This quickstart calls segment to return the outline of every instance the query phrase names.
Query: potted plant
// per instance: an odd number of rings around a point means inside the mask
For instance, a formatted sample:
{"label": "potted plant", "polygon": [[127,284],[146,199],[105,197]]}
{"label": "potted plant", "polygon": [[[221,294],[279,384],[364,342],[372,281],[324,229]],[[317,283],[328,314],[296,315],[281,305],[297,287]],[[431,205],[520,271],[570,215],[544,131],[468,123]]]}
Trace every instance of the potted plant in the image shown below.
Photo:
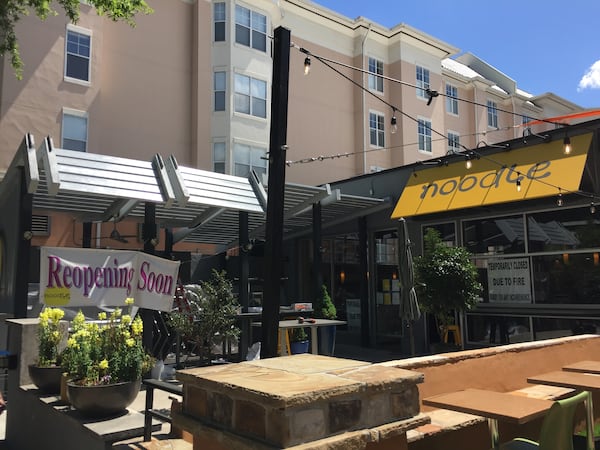
{"label": "potted plant", "polygon": [[[313,305],[314,313],[315,318],[333,320],[337,318],[337,310],[328,292],[328,290],[325,284],[323,284],[320,289],[319,293]],[[326,326],[318,327],[319,353],[325,355],[332,356],[334,352],[336,331],[337,325],[330,325]]]}
{"label": "potted plant", "polygon": [[419,301],[424,311],[434,316],[437,330],[441,340],[448,330],[448,326],[454,324],[455,312],[460,312],[471,309],[478,301],[483,288],[478,279],[478,273],[469,253],[464,247],[451,247],[444,244],[438,231],[429,227],[424,234],[424,254],[415,258],[414,265],[416,282],[419,293]]}
{"label": "potted plant", "polygon": [[67,332],[67,323],[60,320],[64,317],[64,311],[59,308],[44,308],[40,313],[37,333],[38,345],[38,357],[36,363],[28,366],[29,374],[32,381],[43,393],[52,394],[56,394],[60,392],[60,387],[62,372],[61,361],[62,353]]}
{"label": "potted plant", "polygon": [[294,328],[290,330],[290,350],[292,354],[308,353],[309,347],[309,340],[308,335],[304,327]]}
{"label": "potted plant", "polygon": [[[142,374],[150,370],[154,362],[143,346],[142,342],[143,324],[139,315],[134,320],[130,314],[123,314],[121,308],[117,308],[108,316],[104,311],[98,314],[99,321],[86,321],[81,311],[75,317],[72,323],[72,332],[63,355],[63,365],[68,374],[67,395],[72,405],[87,417],[104,417],[116,414],[124,410],[135,400],[140,388]],[[133,305],[133,299],[126,299],[126,305]]]}
{"label": "potted plant", "polygon": [[184,293],[186,304],[185,310],[175,310],[169,313],[169,323],[180,336],[184,342],[190,343],[198,349],[201,362],[212,361],[213,347],[231,339],[238,339],[240,330],[236,325],[237,318],[240,308],[239,302],[233,292],[232,282],[226,278],[226,272],[213,269],[211,279],[197,284],[191,284],[184,286]]}

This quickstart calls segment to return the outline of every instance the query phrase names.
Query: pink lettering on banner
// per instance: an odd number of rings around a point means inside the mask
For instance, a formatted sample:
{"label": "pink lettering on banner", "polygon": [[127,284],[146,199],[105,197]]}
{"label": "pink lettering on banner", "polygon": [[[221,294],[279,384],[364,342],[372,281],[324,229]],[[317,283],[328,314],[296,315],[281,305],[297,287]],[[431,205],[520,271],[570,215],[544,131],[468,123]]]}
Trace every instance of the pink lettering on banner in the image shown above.
{"label": "pink lettering on banner", "polygon": [[[48,279],[47,288],[62,287],[69,288],[74,287],[82,290],[84,296],[88,297],[90,293],[96,288],[117,288],[126,289],[127,296],[131,295],[132,287],[131,283],[135,275],[135,268],[119,267],[119,263],[117,257],[113,261],[114,267],[107,267],[103,266],[93,267],[85,265],[64,264],[60,257],[53,255],[48,255]],[[152,285],[157,284],[153,279]]]}
{"label": "pink lettering on banner", "polygon": [[167,276],[161,273],[148,272],[150,264],[146,261],[141,264],[140,271],[140,276],[137,288],[140,290],[145,290],[149,292],[154,293],[170,295],[174,285],[172,276]]}

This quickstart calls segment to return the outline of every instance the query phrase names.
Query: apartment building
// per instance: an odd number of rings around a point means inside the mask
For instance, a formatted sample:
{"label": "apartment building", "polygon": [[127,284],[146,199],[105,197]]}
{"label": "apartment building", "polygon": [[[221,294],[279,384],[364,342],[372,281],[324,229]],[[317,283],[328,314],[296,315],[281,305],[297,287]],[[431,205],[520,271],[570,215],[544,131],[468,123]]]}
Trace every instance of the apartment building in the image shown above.
{"label": "apartment building", "polygon": [[[60,15],[41,22],[34,14],[19,21],[17,31],[25,68],[23,80],[17,80],[6,56],[3,62],[0,86],[0,171],[5,171],[25,132],[32,132],[39,142],[46,135],[52,136],[56,147],[148,160],[156,153],[175,156],[180,164],[243,176],[251,169],[266,174],[270,119],[273,30],[281,25],[291,31],[288,133],[287,181],[316,185],[394,167],[520,136],[523,132],[522,124],[533,118],[551,117],[581,111],[580,107],[550,93],[535,96],[519,89],[516,81],[479,58],[403,23],[389,29],[364,18],[350,19],[307,0],[205,1],[177,0],[168,2],[150,1],[154,14],[138,17],[135,29],[97,16],[91,7],[83,3],[81,19],[75,26]],[[309,74],[303,74],[307,56],[311,62]],[[553,125],[539,125],[535,131]]]}

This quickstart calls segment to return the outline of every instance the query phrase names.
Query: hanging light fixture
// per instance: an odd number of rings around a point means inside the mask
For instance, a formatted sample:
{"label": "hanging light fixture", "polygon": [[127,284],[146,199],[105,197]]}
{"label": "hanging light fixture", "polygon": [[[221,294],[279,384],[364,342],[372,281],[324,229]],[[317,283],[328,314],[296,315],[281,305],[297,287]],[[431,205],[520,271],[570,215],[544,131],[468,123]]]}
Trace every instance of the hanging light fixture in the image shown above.
{"label": "hanging light fixture", "polygon": [[557,206],[562,207],[564,203],[563,201],[562,194],[560,188],[559,189],[559,193],[556,202]]}
{"label": "hanging light fixture", "polygon": [[570,140],[571,139],[567,136],[566,135],[563,141],[563,146],[564,144],[563,151],[565,155],[566,155],[570,154],[572,149]]}
{"label": "hanging light fixture", "polygon": [[310,71],[311,64],[311,60],[309,56],[306,56],[304,62],[304,75],[308,75]]}
{"label": "hanging light fixture", "polygon": [[595,214],[596,210],[596,207],[593,201],[592,201],[590,205],[590,212],[591,214]]}
{"label": "hanging light fixture", "polygon": [[516,182],[516,186],[517,192],[520,192],[521,190],[521,178],[517,178]]}
{"label": "hanging light fixture", "polygon": [[471,157],[468,153],[466,156],[465,154],[465,165],[466,169],[471,169],[472,167],[472,162]]}
{"label": "hanging light fixture", "polygon": [[393,115],[391,119],[391,133],[394,134],[396,133],[398,128],[397,125],[397,119],[395,115],[395,108],[393,111]]}

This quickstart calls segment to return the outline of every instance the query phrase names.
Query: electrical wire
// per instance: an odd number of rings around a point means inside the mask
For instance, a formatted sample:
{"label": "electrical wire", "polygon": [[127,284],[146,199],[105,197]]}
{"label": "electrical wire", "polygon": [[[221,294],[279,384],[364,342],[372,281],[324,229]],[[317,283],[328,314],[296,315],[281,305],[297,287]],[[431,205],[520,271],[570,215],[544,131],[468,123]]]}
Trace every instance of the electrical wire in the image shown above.
{"label": "electrical wire", "polygon": [[[343,66],[347,68],[376,76],[385,78],[391,81],[419,89],[424,88],[377,74],[373,74],[361,68],[358,68],[317,55],[302,47],[292,43],[292,46],[306,55],[311,56],[339,75],[393,110],[414,121],[420,124],[419,120],[383,99],[331,65],[335,64]],[[371,151],[381,151],[389,148],[377,148],[376,149],[326,156],[321,155],[317,157],[306,158],[296,161],[286,161],[287,166],[297,163],[303,163],[346,157]],[[600,197],[588,192],[580,191],[582,190],[572,191],[565,190],[561,187],[540,179],[531,179],[554,189],[556,188],[562,200],[562,194],[572,194],[594,200],[600,200]],[[506,165],[475,150],[469,149],[461,143],[459,147],[464,149],[464,153],[454,153],[464,155],[469,154],[478,158],[486,160],[502,168],[506,168]],[[530,119],[557,125],[566,126],[570,125],[561,122],[557,122],[547,119],[541,119],[532,118]],[[446,94],[441,94],[436,91],[432,91],[428,88],[426,91],[430,98],[428,104],[430,103],[433,97],[437,97],[438,95],[447,96]],[[445,140],[449,139],[446,135],[426,125],[431,132],[440,136]],[[448,97],[473,104],[474,105],[487,108],[487,105],[485,105],[451,96]],[[496,108],[496,110],[510,114],[514,116],[523,117],[523,115],[508,111],[501,110]],[[518,177],[523,176],[520,172],[510,168]],[[390,148],[404,148],[407,144]],[[484,133],[473,133],[476,134],[486,134]],[[522,123],[520,126],[527,125]],[[507,129],[517,127],[513,126]]]}

